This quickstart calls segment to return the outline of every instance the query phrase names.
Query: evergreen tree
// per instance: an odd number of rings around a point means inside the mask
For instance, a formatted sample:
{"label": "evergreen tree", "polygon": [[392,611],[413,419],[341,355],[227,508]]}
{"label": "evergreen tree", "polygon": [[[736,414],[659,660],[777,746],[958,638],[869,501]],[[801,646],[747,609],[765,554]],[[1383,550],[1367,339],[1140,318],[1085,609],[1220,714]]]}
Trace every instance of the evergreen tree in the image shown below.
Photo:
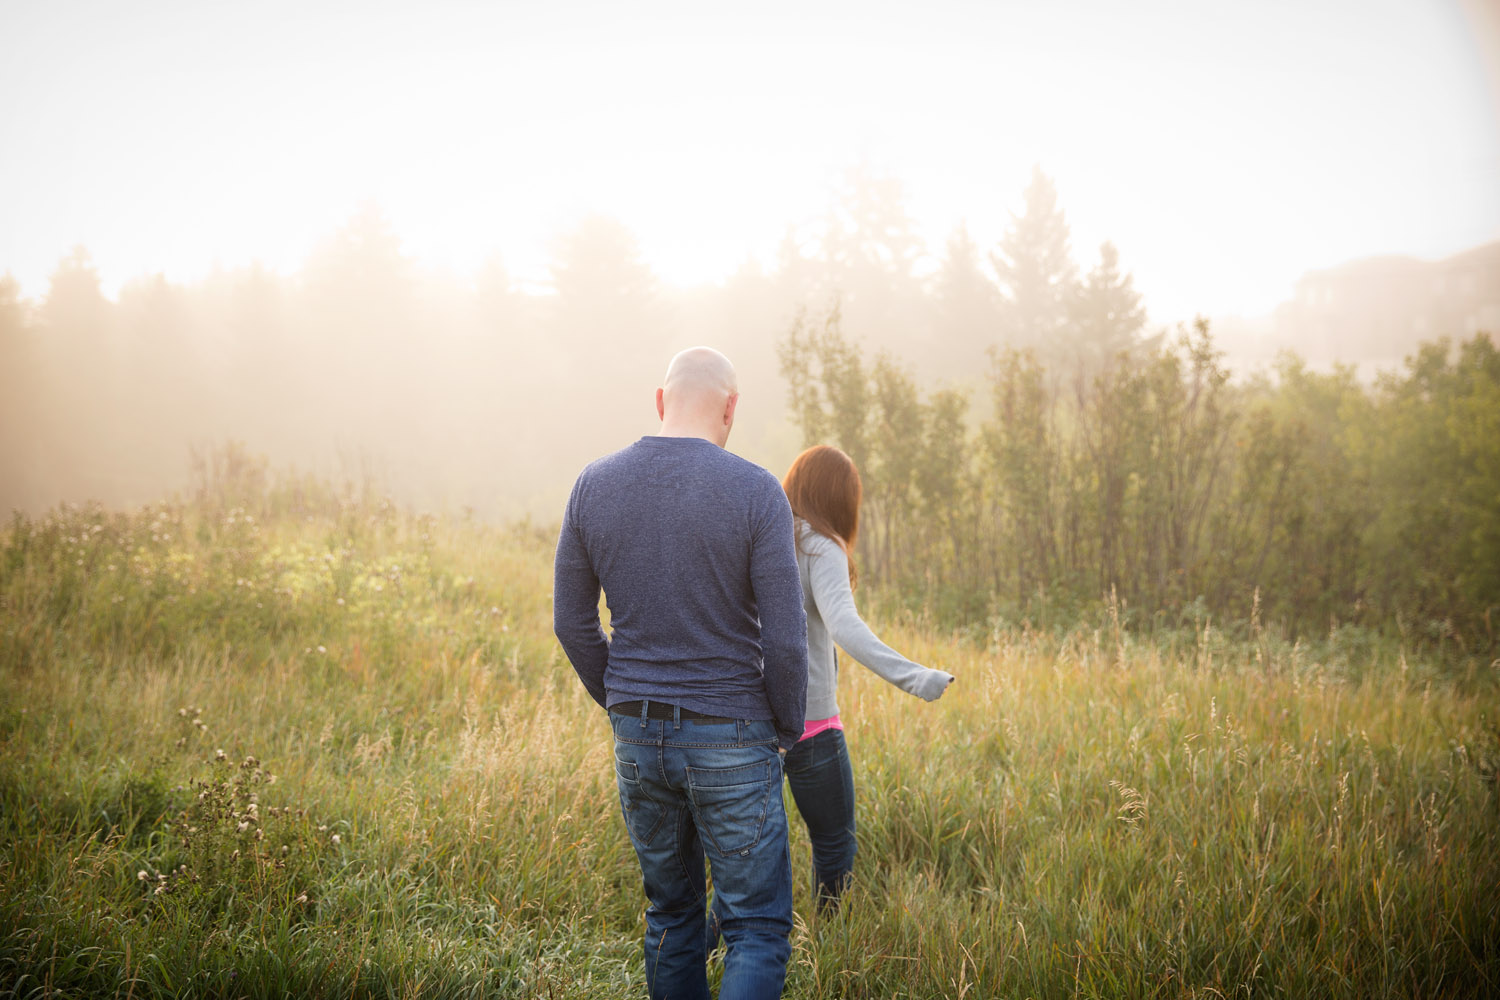
{"label": "evergreen tree", "polygon": [[1110,241],[1101,245],[1099,263],[1089,272],[1074,300],[1071,328],[1072,352],[1083,371],[1092,372],[1106,366],[1121,353],[1137,347],[1146,318],[1139,294],[1134,290],[1132,275],[1120,273],[1118,262],[1118,252]]}
{"label": "evergreen tree", "polygon": [[892,349],[902,354],[925,353],[927,326],[922,291],[913,270],[925,251],[914,222],[906,209],[904,188],[897,178],[877,173],[863,164],[846,172],[838,200],[830,211],[822,240],[823,262],[828,284],[840,300],[843,317],[852,329],[856,329],[878,349]]}
{"label": "evergreen tree", "polygon": [[864,165],[846,172],[839,199],[830,216],[824,246],[827,263],[850,302],[857,303],[862,295],[876,296],[893,281],[911,283],[914,265],[924,250],[906,208],[903,186],[897,178],[877,174]]}
{"label": "evergreen tree", "polygon": [[984,272],[980,252],[964,224],[960,224],[949,237],[944,258],[936,279],[936,326],[929,366],[948,377],[961,377],[973,371],[984,347],[993,343],[1000,330],[999,303],[995,285]]}
{"label": "evergreen tree", "polygon": [[643,433],[653,433],[657,425],[653,407],[640,387],[658,385],[667,363],[672,334],[670,319],[653,272],[644,261],[634,234],[618,220],[598,215],[587,218],[558,242],[550,273],[555,294],[549,306],[550,370],[544,382],[565,389],[563,395],[545,400],[546,418],[566,433],[566,449],[553,449],[539,459],[552,469],[575,469],[600,447],[596,428],[606,426],[620,445]]}
{"label": "evergreen tree", "polygon": [[592,354],[621,361],[665,342],[656,278],[643,259],[633,233],[618,220],[598,215],[589,217],[560,239],[550,275],[556,295],[551,319],[553,331],[564,344],[587,344]]}
{"label": "evergreen tree", "polygon": [[49,289],[40,309],[39,319],[53,350],[80,355],[67,359],[81,361],[84,356],[96,355],[105,344],[100,342],[109,326],[110,304],[102,292],[100,276],[87,249],[77,245],[59,263],[50,278]]}
{"label": "evergreen tree", "polygon": [[1069,226],[1057,203],[1055,186],[1039,167],[1035,167],[1025,194],[1025,208],[1019,216],[1012,214],[1011,223],[990,259],[1000,282],[1005,343],[1010,347],[1036,349],[1041,356],[1054,360],[1065,351],[1070,313],[1078,285],[1077,269],[1071,255]]}

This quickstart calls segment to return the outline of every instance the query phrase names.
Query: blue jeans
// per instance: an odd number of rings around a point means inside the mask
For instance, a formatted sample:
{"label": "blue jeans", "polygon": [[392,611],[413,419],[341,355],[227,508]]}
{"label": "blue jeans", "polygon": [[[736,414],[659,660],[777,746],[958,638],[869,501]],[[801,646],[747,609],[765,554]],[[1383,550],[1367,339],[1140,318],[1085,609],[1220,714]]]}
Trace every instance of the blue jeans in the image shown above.
{"label": "blue jeans", "polygon": [[719,997],[724,1000],[780,997],[791,951],[792,889],[787,821],[781,795],[782,770],[773,723],[757,720],[717,723],[649,719],[611,712],[617,781],[623,817],[641,866],[647,900],[645,954],[647,980],[652,1000],[708,1000],[705,854],[712,869],[715,911],[727,949]]}
{"label": "blue jeans", "polygon": [[828,729],[798,743],[788,752],[784,763],[788,783],[798,810],[807,825],[812,851],[813,877],[819,912],[837,908],[839,898],[849,880],[856,852],[854,787],[851,765],[842,729]]}

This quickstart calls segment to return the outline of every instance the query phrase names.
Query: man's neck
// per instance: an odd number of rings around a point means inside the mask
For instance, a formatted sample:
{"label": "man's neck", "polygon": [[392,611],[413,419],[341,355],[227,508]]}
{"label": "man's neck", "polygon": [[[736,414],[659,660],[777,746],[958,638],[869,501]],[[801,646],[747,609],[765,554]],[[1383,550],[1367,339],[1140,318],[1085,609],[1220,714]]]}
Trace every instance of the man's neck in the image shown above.
{"label": "man's neck", "polygon": [[706,428],[698,425],[682,424],[667,421],[662,424],[657,436],[681,438],[699,438],[721,447],[723,446],[714,432],[716,429]]}

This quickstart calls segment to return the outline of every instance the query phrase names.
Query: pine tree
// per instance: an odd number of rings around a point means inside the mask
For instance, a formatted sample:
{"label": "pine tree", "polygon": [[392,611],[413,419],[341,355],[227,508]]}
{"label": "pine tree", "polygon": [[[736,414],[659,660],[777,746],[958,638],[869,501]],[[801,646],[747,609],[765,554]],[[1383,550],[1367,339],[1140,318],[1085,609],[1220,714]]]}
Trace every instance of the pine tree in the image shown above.
{"label": "pine tree", "polygon": [[1118,252],[1112,243],[1106,242],[1100,246],[1100,260],[1085,279],[1073,304],[1072,346],[1075,357],[1086,372],[1095,372],[1108,365],[1121,353],[1137,347],[1146,318],[1140,295],[1135,291],[1131,275],[1121,273],[1118,266]]}
{"label": "pine tree", "polygon": [[823,262],[828,282],[841,303],[844,320],[874,347],[908,354],[926,349],[922,291],[913,271],[925,248],[906,207],[904,190],[900,180],[862,165],[847,172],[836,204],[831,208],[822,240]]}
{"label": "pine tree", "polygon": [[944,259],[936,278],[936,329],[928,366],[949,377],[961,376],[973,370],[983,348],[993,344],[1000,331],[999,300],[994,284],[983,271],[980,252],[965,226],[961,223],[949,237]]}
{"label": "pine tree", "polygon": [[1071,256],[1069,227],[1057,203],[1055,186],[1039,167],[1035,167],[1025,194],[1025,208],[1021,215],[1012,214],[1010,225],[990,258],[1001,285],[1004,342],[1011,347],[1036,350],[1041,357],[1054,358],[1064,351],[1073,298],[1078,288],[1077,268]]}

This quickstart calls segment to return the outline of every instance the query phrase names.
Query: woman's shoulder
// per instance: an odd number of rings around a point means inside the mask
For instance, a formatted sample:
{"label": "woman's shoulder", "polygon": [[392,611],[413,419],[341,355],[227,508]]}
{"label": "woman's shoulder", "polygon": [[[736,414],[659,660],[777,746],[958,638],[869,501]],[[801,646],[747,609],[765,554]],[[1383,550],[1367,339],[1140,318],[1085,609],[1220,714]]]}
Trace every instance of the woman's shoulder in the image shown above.
{"label": "woman's shoulder", "polygon": [[840,558],[846,558],[843,547],[839,541],[814,529],[809,523],[798,517],[796,523],[797,538],[800,549],[810,555],[823,555],[833,553],[837,553]]}

